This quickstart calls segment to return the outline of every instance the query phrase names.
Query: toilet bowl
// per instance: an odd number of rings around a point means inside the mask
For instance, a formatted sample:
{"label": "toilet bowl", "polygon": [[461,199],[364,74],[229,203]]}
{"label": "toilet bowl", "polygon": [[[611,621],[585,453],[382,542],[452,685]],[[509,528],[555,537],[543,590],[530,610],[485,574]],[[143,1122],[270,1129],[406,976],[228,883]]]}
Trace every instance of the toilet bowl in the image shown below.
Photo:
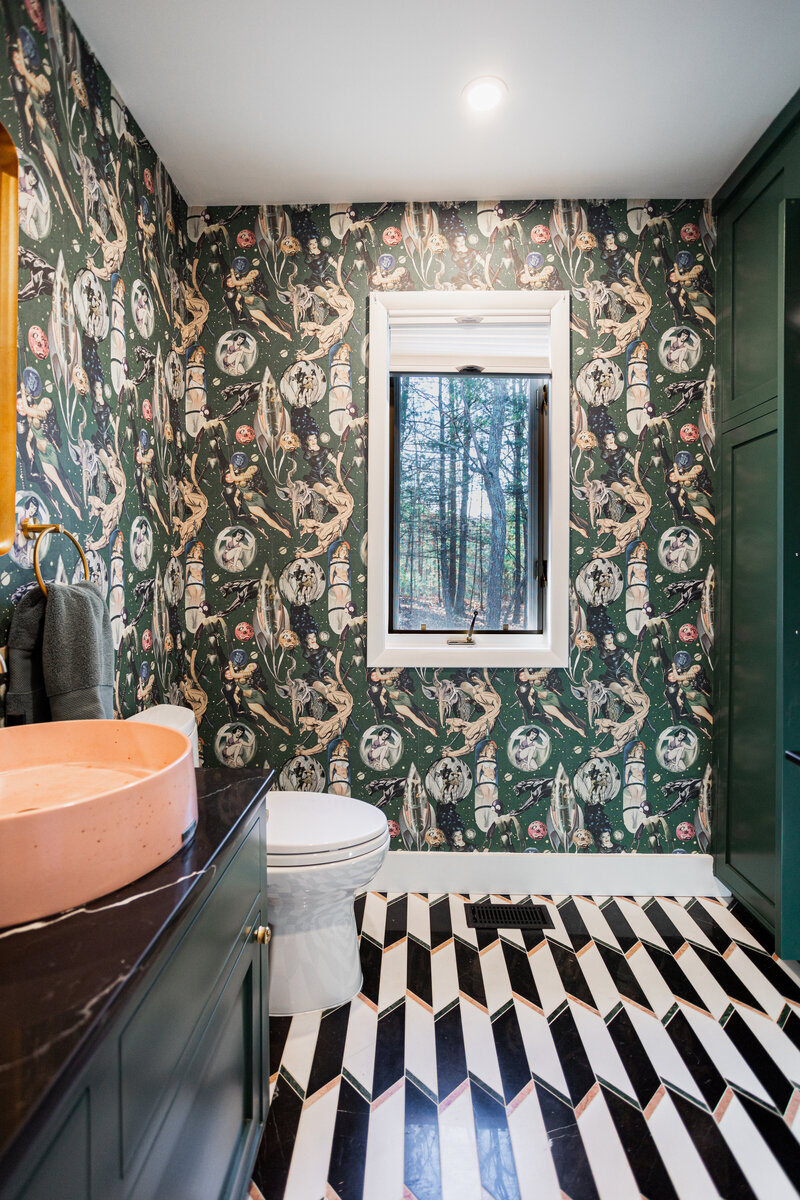
{"label": "toilet bowl", "polygon": [[352,999],[361,989],[362,978],[354,911],[354,895],[372,879],[383,862],[390,841],[386,818],[378,808],[355,799],[332,794],[275,791],[267,794],[267,886],[268,920],[272,930],[270,949],[269,1009],[271,1015],[291,1015],[307,1011],[336,1007]]}
{"label": "toilet bowl", "polygon": [[175,729],[184,734],[189,740],[192,746],[194,767],[199,767],[199,751],[197,727],[193,710],[176,705],[160,704],[134,714],[126,720],[149,723]]}

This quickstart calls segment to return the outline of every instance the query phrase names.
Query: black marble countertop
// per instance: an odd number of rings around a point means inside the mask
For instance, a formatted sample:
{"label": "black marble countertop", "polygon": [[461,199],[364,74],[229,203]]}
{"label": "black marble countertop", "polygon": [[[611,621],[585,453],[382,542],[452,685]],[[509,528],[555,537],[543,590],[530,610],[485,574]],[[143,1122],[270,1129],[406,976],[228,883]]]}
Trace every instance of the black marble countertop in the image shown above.
{"label": "black marble countertop", "polygon": [[221,768],[197,770],[198,824],[194,839],[178,854],[135,883],[81,907],[25,925],[0,929],[0,1161],[3,1167],[33,1125],[39,1123],[63,1083],[71,1078],[103,1036],[107,1025],[187,907],[210,886],[218,868],[214,860],[265,792],[273,773]]}

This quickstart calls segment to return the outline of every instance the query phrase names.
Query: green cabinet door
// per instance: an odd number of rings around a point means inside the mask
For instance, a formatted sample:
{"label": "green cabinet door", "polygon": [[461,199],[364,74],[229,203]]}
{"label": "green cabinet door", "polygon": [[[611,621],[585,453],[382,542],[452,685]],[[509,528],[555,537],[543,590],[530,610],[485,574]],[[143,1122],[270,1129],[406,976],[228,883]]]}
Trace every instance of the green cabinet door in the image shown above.
{"label": "green cabinet door", "polygon": [[86,1200],[92,1200],[90,1157],[90,1091],[87,1087],[55,1136],[20,1194],[26,1200]]}
{"label": "green cabinet door", "polygon": [[716,867],[718,875],[772,929],[775,924],[776,882],[776,782],[778,566],[778,415],[772,412],[722,436],[720,459],[721,491],[721,522],[718,668],[719,672],[718,773],[719,815],[716,838]]}
{"label": "green cabinet door", "polygon": [[[155,1186],[148,1182],[144,1194],[178,1200],[237,1200],[245,1193],[260,1131],[260,1081],[262,1054],[260,1023],[260,947],[251,936],[229,978],[173,1105],[185,1113],[182,1130],[176,1137],[171,1129],[167,1138],[168,1153]],[[156,1141],[148,1165],[150,1176],[163,1151]],[[262,922],[259,912],[252,923],[257,926]]]}
{"label": "green cabinet door", "polygon": [[779,670],[778,689],[780,725],[777,765],[779,792],[779,804],[776,939],[778,949],[783,958],[800,959],[800,765],[794,755],[800,750],[800,199],[789,199],[781,207],[781,319],[779,327],[780,411],[781,429],[779,599]]}
{"label": "green cabinet door", "polygon": [[757,406],[776,401],[778,386],[779,298],[777,284],[779,272],[778,209],[783,193],[783,176],[781,171],[731,219],[732,259],[732,340],[731,387],[725,414],[726,422],[735,420]]}

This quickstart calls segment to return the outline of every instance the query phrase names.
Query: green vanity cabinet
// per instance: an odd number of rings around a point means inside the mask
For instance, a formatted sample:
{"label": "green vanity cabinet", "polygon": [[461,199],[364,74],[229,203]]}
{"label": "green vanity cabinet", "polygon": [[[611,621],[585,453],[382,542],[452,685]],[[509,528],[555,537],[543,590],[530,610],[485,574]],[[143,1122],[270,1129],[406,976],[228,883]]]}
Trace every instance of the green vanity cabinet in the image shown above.
{"label": "green vanity cabinet", "polygon": [[786,755],[800,750],[800,200],[800,124],[800,97],[798,93],[714,199],[718,223],[717,444],[719,492],[716,584],[715,871],[723,882],[776,936],[776,950],[785,958],[800,958],[800,765]]}
{"label": "green vanity cabinet", "polygon": [[266,923],[266,815],[263,800],[244,817],[234,843],[208,865],[216,879],[182,915],[130,990],[97,1046],[61,1096],[57,1108],[42,1125],[12,1177],[0,1182],[0,1200],[215,1200],[239,1200],[246,1194],[268,1103],[267,1025],[268,955],[264,940]]}

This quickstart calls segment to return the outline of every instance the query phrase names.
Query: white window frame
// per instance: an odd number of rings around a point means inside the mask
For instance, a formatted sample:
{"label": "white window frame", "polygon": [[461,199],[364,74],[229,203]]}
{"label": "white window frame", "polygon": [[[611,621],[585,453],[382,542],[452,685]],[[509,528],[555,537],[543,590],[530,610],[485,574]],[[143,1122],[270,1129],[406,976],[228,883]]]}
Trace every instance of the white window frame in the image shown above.
{"label": "white window frame", "polygon": [[[393,293],[371,292],[369,307],[369,378],[367,666],[374,667],[565,667],[569,661],[570,363],[570,292],[495,291],[479,292],[418,291]],[[472,645],[448,645],[449,633],[389,632],[391,551],[390,528],[390,370],[431,369],[430,362],[396,362],[391,355],[391,328],[398,324],[459,321],[472,317],[512,325],[549,323],[550,357],[532,356],[526,364],[516,360],[512,369],[551,374],[551,385],[545,429],[546,497],[546,546],[539,549],[547,564],[547,585],[544,590],[543,632],[530,634],[474,633]],[[444,371],[458,369],[442,357],[433,369]]]}

